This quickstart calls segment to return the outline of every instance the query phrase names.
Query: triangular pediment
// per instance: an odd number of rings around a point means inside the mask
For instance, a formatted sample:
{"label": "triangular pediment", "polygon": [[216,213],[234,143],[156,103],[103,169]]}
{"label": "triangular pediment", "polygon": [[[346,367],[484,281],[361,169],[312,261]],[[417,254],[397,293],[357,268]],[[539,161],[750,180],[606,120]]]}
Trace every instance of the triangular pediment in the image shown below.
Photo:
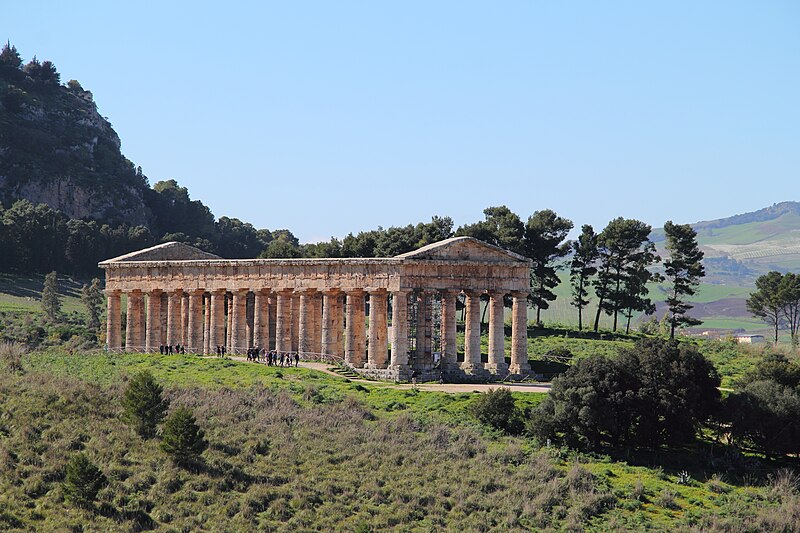
{"label": "triangular pediment", "polygon": [[471,237],[455,237],[430,244],[416,250],[395,256],[400,259],[427,260],[454,261],[470,261],[511,263],[528,262],[527,258],[499,247]]}
{"label": "triangular pediment", "polygon": [[141,250],[132,252],[115,258],[104,261],[100,264],[116,262],[162,261],[197,260],[207,260],[222,259],[218,256],[204,251],[189,245],[177,242],[168,242]]}

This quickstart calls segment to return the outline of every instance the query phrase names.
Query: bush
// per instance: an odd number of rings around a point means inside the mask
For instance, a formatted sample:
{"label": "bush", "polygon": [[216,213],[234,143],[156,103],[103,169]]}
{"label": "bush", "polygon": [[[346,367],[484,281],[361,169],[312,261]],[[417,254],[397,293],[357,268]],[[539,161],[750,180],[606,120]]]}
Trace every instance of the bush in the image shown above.
{"label": "bush", "polygon": [[690,441],[699,427],[718,408],[720,379],[712,364],[692,346],[661,339],[641,339],[631,350],[622,350],[618,358],[593,357],[579,361],[560,377],[554,380],[551,393],[533,413],[528,423],[528,430],[541,440],[560,438],[573,447],[593,450],[603,445],[634,447],[650,447]]}
{"label": "bush", "polygon": [[106,478],[102,472],[93,464],[85,454],[81,453],[74,456],[67,465],[66,470],[66,476],[63,485],[63,489],[67,499],[79,507],[85,508],[90,507],[96,499],[98,491],[106,484]]}
{"label": "bush", "polygon": [[161,446],[162,450],[172,456],[174,462],[181,466],[188,466],[197,460],[208,445],[205,439],[203,430],[197,426],[195,418],[190,410],[184,407],[178,407],[164,423]]}
{"label": "bush", "polygon": [[22,357],[27,351],[25,346],[21,344],[13,342],[7,342],[0,344],[0,359],[4,364],[7,370],[12,373],[20,373],[23,371],[22,362]]}
{"label": "bush", "polygon": [[492,427],[513,434],[517,434],[522,430],[523,424],[521,413],[516,406],[509,388],[499,388],[497,389],[490,389],[486,392],[481,394],[470,406],[470,411],[479,421]]}
{"label": "bush", "polygon": [[124,393],[122,404],[124,411],[124,419],[131,424],[139,435],[145,439],[155,437],[157,426],[163,419],[169,406],[169,401],[162,397],[163,390],[149,371],[142,371],[134,376]]}
{"label": "bush", "polygon": [[800,453],[800,391],[771,380],[762,380],[747,384],[744,389],[730,394],[725,403],[725,412],[730,414],[731,432],[734,439],[742,440],[761,452],[772,455],[778,455],[790,453]]}

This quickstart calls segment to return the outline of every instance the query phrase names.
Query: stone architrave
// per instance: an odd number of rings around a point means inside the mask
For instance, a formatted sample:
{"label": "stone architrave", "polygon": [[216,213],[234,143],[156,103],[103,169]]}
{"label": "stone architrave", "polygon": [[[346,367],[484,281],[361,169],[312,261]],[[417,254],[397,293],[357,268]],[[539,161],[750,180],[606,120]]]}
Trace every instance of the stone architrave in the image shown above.
{"label": "stone architrave", "polygon": [[203,343],[203,326],[204,322],[202,312],[202,308],[203,290],[191,290],[188,295],[188,331],[186,347],[187,352],[196,354],[202,353]]}
{"label": "stone architrave", "polygon": [[465,324],[465,354],[464,361],[461,366],[464,370],[470,372],[484,367],[481,361],[480,338],[480,293],[477,291],[465,291],[466,299]]}
{"label": "stone architrave", "polygon": [[167,313],[167,345],[174,346],[180,344],[181,340],[181,316],[182,290],[178,289],[170,292],[168,296]]}
{"label": "stone architrave", "polygon": [[155,290],[148,293],[147,298],[147,309],[146,338],[145,342],[146,350],[150,353],[154,353],[159,350],[161,342],[161,290]]}
{"label": "stone architrave", "polygon": [[370,304],[369,309],[369,325],[368,360],[367,367],[374,369],[386,368],[388,362],[387,315],[387,294],[385,290],[369,291]]}
{"label": "stone architrave", "polygon": [[106,341],[109,352],[118,352],[122,350],[121,327],[121,291],[117,290],[106,290],[107,304],[107,320]]}
{"label": "stone architrave", "polygon": [[511,364],[509,370],[512,374],[521,375],[525,375],[530,374],[531,370],[528,359],[527,342],[527,301],[528,293],[523,291],[512,292],[513,301],[512,316]]}
{"label": "stone architrave", "polygon": [[493,291],[489,293],[490,298],[489,303],[489,345],[488,362],[485,368],[496,375],[503,376],[508,372],[508,366],[505,360],[504,319],[504,306],[503,301],[504,293],[497,291]]}
{"label": "stone architrave", "polygon": [[211,306],[210,321],[210,332],[209,347],[211,352],[216,354],[218,349],[225,345],[225,309],[226,295],[224,289],[212,291],[210,301]]}
{"label": "stone architrave", "polygon": [[392,345],[390,367],[391,368],[403,371],[407,369],[409,360],[408,355],[409,348],[408,337],[408,303],[409,291],[396,291],[392,293],[392,334],[391,343]]}

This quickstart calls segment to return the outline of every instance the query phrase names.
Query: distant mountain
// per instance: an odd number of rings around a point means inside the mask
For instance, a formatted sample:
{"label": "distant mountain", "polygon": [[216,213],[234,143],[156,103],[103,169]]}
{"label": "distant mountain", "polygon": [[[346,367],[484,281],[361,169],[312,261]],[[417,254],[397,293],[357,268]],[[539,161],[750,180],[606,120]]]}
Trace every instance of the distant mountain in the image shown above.
{"label": "distant mountain", "polygon": [[[707,281],[751,285],[755,277],[771,270],[786,271],[800,270],[800,202],[786,201],[755,211],[715,220],[699,222],[691,225],[698,233],[698,241],[706,255]],[[656,229],[650,237],[660,247],[664,245],[664,234],[662,229]]]}

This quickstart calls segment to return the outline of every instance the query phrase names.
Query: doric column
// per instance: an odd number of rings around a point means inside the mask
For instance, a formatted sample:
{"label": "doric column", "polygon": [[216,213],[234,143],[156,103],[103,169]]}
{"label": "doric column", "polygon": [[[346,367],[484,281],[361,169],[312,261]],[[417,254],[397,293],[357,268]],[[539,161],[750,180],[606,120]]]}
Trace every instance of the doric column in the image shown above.
{"label": "doric column", "polygon": [[188,292],[184,292],[182,297],[181,306],[182,325],[181,328],[181,339],[180,344],[184,346],[188,343],[189,333],[189,297]]}
{"label": "doric column", "polygon": [[300,295],[298,291],[292,294],[291,307],[291,351],[295,352],[299,351],[299,334],[300,312]]}
{"label": "doric column", "polygon": [[109,352],[120,351],[122,347],[121,340],[121,292],[118,290],[106,290],[107,302],[107,323],[106,340]]}
{"label": "doric column", "polygon": [[299,324],[298,351],[302,353],[312,353],[314,350],[313,342],[314,332],[314,302],[316,290],[303,290],[299,296]]}
{"label": "doric column", "polygon": [[232,300],[232,317],[231,322],[232,326],[231,333],[231,353],[238,354],[245,353],[247,349],[246,342],[246,310],[247,290],[232,290],[233,297]]}
{"label": "doric column", "polygon": [[268,303],[268,313],[269,319],[267,344],[265,344],[265,348],[269,350],[275,349],[276,343],[276,322],[277,312],[276,295],[271,292],[267,299]]}
{"label": "doric column", "polygon": [[160,319],[161,323],[160,332],[160,338],[159,345],[167,345],[167,328],[168,306],[168,300],[169,298],[168,293],[162,291],[160,299]]}
{"label": "doric column", "polygon": [[127,316],[126,339],[126,351],[138,352],[143,350],[144,346],[144,331],[145,321],[144,296],[142,292],[137,289],[127,293]]}
{"label": "doric column", "polygon": [[338,349],[337,341],[340,334],[337,330],[337,326],[341,329],[341,323],[337,316],[339,309],[338,301],[340,297],[339,290],[326,290],[322,294],[323,298],[322,321],[322,330],[321,334],[322,340],[322,345],[321,350],[323,354],[342,356],[343,354]]}
{"label": "doric column", "polygon": [[202,353],[203,343],[203,321],[202,307],[203,289],[189,291],[188,298],[188,318],[187,351],[191,353]]}
{"label": "doric column", "polygon": [[512,317],[511,364],[509,370],[512,374],[529,374],[531,370],[528,359],[527,344],[527,301],[528,293],[523,291],[512,293],[513,300]]}
{"label": "doric column", "polygon": [[292,318],[291,314],[292,290],[283,290],[276,293],[276,341],[275,348],[278,353],[286,353],[291,351],[291,332]]}
{"label": "doric column", "polygon": [[360,289],[353,289],[346,292],[347,301],[346,305],[345,358],[346,362],[355,367],[363,367],[364,363],[365,341],[365,331],[364,292]]}
{"label": "doric column", "polygon": [[269,291],[265,289],[255,291],[254,306],[254,331],[253,340],[254,346],[258,346],[259,349],[269,349],[269,329],[270,325],[269,298]]}
{"label": "doric column", "polygon": [[466,296],[465,327],[465,356],[462,368],[466,370],[471,370],[482,367],[480,348],[480,292],[476,291],[464,291]]}
{"label": "doric column", "polygon": [[216,290],[211,293],[210,304],[211,310],[210,314],[209,343],[209,348],[212,353],[217,353],[217,348],[225,345],[225,305],[226,297],[224,289]]}
{"label": "doric column", "polygon": [[441,291],[442,311],[441,325],[442,329],[441,335],[442,343],[442,347],[443,367],[452,368],[458,367],[457,354],[457,344],[456,311],[457,292],[450,290]]}
{"label": "doric column", "polygon": [[233,325],[232,321],[233,319],[233,297],[231,293],[228,293],[227,297],[226,310],[227,314],[226,329],[226,348],[228,353],[232,353],[232,337]]}
{"label": "doric column", "polygon": [[148,352],[153,353],[158,350],[161,344],[161,290],[154,290],[148,293],[147,298],[146,340],[145,345]]}
{"label": "doric column", "polygon": [[313,309],[314,315],[314,335],[312,344],[314,353],[322,353],[322,344],[321,340],[322,332],[323,298],[321,293],[317,292],[314,298],[314,305]]}
{"label": "doric column", "polygon": [[181,343],[181,320],[182,290],[178,289],[170,292],[168,296],[167,313],[167,345],[174,346]]}
{"label": "doric column", "polygon": [[408,366],[408,299],[409,293],[406,291],[396,291],[392,293],[392,335],[391,367],[396,367],[403,368]]}
{"label": "doric column", "polygon": [[485,369],[499,375],[504,375],[508,369],[505,359],[504,332],[504,306],[503,301],[504,293],[496,291],[489,292],[490,299],[489,304],[489,345],[488,362]]}
{"label": "doric column", "polygon": [[369,291],[370,302],[369,313],[369,321],[368,368],[386,368],[388,359],[387,330],[387,293],[385,289]]}
{"label": "doric column", "polygon": [[249,292],[246,294],[245,323],[245,338],[243,346],[245,350],[253,346],[255,319],[255,311],[254,306],[255,302],[254,293]]}
{"label": "doric column", "polygon": [[208,354],[212,353],[211,340],[210,342],[211,314],[210,297],[207,293],[203,295],[204,309],[204,319],[203,342],[203,353]]}
{"label": "doric column", "polygon": [[420,291],[417,296],[416,335],[415,365],[429,365],[433,363],[432,356],[432,330],[431,293],[427,291]]}

